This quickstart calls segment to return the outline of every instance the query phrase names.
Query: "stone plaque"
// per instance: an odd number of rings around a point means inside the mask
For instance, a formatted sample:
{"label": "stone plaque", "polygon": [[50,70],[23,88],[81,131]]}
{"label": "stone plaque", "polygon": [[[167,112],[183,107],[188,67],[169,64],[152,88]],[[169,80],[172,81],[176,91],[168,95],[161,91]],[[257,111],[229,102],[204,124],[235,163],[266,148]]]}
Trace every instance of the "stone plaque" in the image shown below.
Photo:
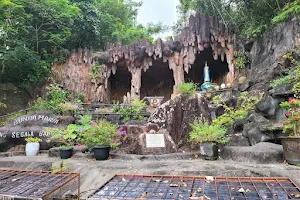
{"label": "stone plaque", "polygon": [[165,147],[165,143],[164,136],[163,134],[146,134],[146,147],[149,148],[158,148]]}

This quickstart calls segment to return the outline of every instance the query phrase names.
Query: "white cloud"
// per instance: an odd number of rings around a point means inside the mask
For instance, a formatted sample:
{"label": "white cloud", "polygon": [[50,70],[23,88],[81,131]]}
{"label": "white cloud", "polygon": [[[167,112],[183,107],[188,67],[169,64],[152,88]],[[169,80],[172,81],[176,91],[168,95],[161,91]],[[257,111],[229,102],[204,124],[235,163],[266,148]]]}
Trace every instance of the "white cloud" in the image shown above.
{"label": "white cloud", "polygon": [[[176,8],[179,4],[179,0],[143,0],[143,5],[140,7],[137,19],[137,23],[142,23],[140,24],[146,25],[151,22],[155,23],[162,22],[163,25],[172,26],[176,21],[178,16],[177,13]],[[173,34],[172,30],[169,31],[158,35],[154,37],[157,37],[164,38]]]}

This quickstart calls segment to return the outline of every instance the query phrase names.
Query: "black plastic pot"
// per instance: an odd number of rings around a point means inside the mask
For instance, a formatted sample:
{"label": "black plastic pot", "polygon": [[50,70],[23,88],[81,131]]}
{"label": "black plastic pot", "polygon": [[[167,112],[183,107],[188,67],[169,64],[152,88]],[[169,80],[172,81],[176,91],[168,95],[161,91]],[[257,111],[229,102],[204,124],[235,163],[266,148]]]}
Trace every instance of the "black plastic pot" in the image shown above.
{"label": "black plastic pot", "polygon": [[108,145],[104,146],[97,146],[93,147],[94,156],[96,160],[106,160],[108,159],[110,150],[110,146],[106,146]]}
{"label": "black plastic pot", "polygon": [[73,148],[60,148],[59,151],[60,151],[60,155],[61,159],[67,159],[72,157],[73,153]]}
{"label": "black plastic pot", "polygon": [[290,164],[297,165],[299,165],[300,163],[300,153],[299,155],[300,149],[300,138],[285,137],[281,137],[281,142],[283,147],[285,160]]}
{"label": "black plastic pot", "polygon": [[216,160],[218,157],[218,145],[217,143],[209,142],[204,142],[206,143],[201,143],[200,146],[200,154],[204,159],[211,160]]}

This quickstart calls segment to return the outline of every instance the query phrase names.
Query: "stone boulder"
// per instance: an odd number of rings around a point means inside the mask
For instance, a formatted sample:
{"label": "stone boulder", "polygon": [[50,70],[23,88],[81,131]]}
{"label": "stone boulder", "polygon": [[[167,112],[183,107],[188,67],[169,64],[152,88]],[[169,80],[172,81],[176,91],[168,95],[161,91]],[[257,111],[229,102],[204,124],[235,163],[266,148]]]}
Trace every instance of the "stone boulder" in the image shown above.
{"label": "stone boulder", "polygon": [[30,137],[37,137],[41,139],[40,146],[40,150],[49,149],[52,145],[52,143],[47,143],[47,138],[51,137],[52,133],[45,131],[45,128],[54,127],[65,127],[69,124],[75,122],[75,118],[71,116],[55,116],[52,112],[46,111],[40,111],[28,115],[24,115],[10,121],[9,124],[3,127],[0,127],[0,152],[6,151],[12,147],[22,144],[26,144],[25,138]]}
{"label": "stone boulder", "polygon": [[247,147],[237,147],[227,146],[223,147],[222,151],[221,152],[221,158],[225,160],[231,160],[240,162],[255,163],[275,163],[282,162],[284,158],[283,157],[283,149],[281,145],[266,142],[262,142],[253,146]]}
{"label": "stone boulder", "polygon": [[156,111],[152,113],[148,120],[148,122],[156,124],[160,127],[158,128],[166,129],[170,134],[177,147],[177,148],[183,145],[186,140],[188,139],[189,133],[191,130],[190,124],[196,119],[201,120],[205,120],[209,122],[211,121],[210,111],[208,107],[208,104],[205,98],[200,94],[195,94],[193,95],[178,95],[172,99],[166,102],[162,106],[158,107]]}
{"label": "stone boulder", "polygon": [[[166,129],[160,129],[159,131],[151,130],[149,132],[145,132],[139,136],[139,144],[141,147],[141,154],[146,154],[157,155],[164,154],[173,153],[177,151],[176,146],[169,133]],[[159,134],[163,135],[165,146],[166,147],[148,147],[147,142],[147,138],[146,140],[147,134],[152,134],[154,135]]]}
{"label": "stone boulder", "polygon": [[259,114],[255,112],[251,114],[250,114],[248,118],[247,117],[246,122],[243,127],[243,131],[242,135],[248,139],[251,145],[254,145],[260,142],[276,141],[279,140],[279,137],[282,136],[282,122],[274,123],[274,121],[271,121],[267,119]]}
{"label": "stone boulder", "polygon": [[229,139],[230,139],[228,143],[226,143],[226,146],[250,146],[250,143],[247,137],[243,136],[241,133],[237,133],[235,134],[230,134],[228,135]]}
{"label": "stone boulder", "polygon": [[[117,150],[113,150],[112,153],[121,154],[138,154],[142,155],[149,154],[157,155],[162,154],[173,153],[177,151],[176,146],[172,138],[169,133],[166,129],[160,129],[157,124],[147,123],[149,124],[141,125],[124,125],[124,129],[126,130],[126,135],[122,143]],[[146,138],[147,138],[146,134],[153,134],[151,135],[159,134],[163,135],[164,143],[165,143],[164,147],[147,147],[147,143]]]}
{"label": "stone boulder", "polygon": [[[269,88],[270,83],[272,83],[277,77],[279,78],[276,74],[276,68],[278,67],[278,63],[283,54],[286,53],[286,50],[293,47],[300,42],[299,38],[300,26],[300,18],[295,18],[294,20],[290,20],[279,24],[271,30],[264,33],[261,37],[256,40],[250,45],[251,67],[247,75],[248,80],[254,83],[249,90],[259,90],[264,91]],[[282,95],[284,91],[290,91],[285,89],[281,92]]]}
{"label": "stone boulder", "polygon": [[280,108],[280,104],[282,100],[275,98],[274,98],[271,96],[265,96],[265,98],[259,102],[258,102],[256,106],[257,110],[261,112],[266,116],[269,118],[271,118],[275,117],[276,111]]}
{"label": "stone boulder", "polygon": [[286,97],[290,97],[294,95],[293,86],[294,85],[283,85],[269,91],[271,95],[272,96],[276,98],[276,97],[279,98]]}

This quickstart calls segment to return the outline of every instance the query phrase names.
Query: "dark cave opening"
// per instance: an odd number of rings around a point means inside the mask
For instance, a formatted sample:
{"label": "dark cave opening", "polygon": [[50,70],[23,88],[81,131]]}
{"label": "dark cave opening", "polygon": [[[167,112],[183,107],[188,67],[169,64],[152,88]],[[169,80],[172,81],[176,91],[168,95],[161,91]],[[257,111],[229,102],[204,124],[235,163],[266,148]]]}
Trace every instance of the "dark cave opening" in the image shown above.
{"label": "dark cave opening", "polygon": [[164,98],[163,102],[164,102],[170,99],[173,92],[173,87],[175,83],[174,80],[173,75],[173,71],[169,68],[168,63],[164,63],[161,58],[157,60],[153,60],[153,65],[149,67],[149,68],[146,72],[142,72],[142,78],[141,91],[140,89],[141,95],[141,99],[142,99],[147,96],[149,97],[160,96],[164,96]]}
{"label": "dark cave opening", "polygon": [[212,49],[210,48],[206,48],[206,49],[198,54],[196,54],[196,58],[195,62],[192,66],[187,75],[185,72],[185,82],[190,82],[199,83],[200,85],[204,82],[203,71],[205,64],[206,61],[208,65],[210,70],[210,77],[211,83],[215,83],[219,85],[226,82],[226,76],[229,71],[228,66],[228,64],[226,60],[226,56],[224,57],[224,61],[222,61],[220,56],[219,55],[218,60],[214,60],[213,55]]}
{"label": "dark cave opening", "polygon": [[110,104],[111,103],[114,101],[118,101],[121,103],[123,102],[123,98],[127,93],[128,91],[130,94],[131,86],[131,74],[125,66],[119,66],[118,65],[117,70],[115,75],[111,74],[108,84],[108,88],[110,88],[110,93],[108,94],[109,100]]}

